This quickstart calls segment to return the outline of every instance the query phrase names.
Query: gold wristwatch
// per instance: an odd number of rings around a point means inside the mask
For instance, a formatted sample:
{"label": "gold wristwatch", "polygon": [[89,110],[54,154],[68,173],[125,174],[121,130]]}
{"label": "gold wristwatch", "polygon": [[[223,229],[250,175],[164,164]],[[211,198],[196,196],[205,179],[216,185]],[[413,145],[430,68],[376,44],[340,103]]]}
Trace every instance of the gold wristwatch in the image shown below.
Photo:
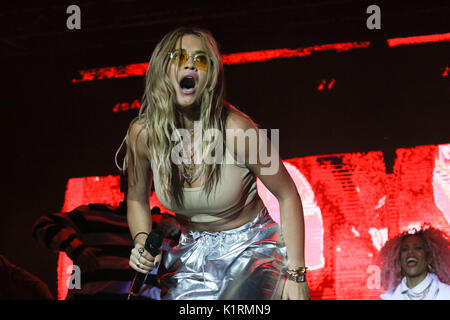
{"label": "gold wristwatch", "polygon": [[306,275],[307,267],[300,267],[300,268],[293,270],[286,269],[286,277],[289,281],[290,280],[294,281],[298,283],[305,282],[306,280]]}

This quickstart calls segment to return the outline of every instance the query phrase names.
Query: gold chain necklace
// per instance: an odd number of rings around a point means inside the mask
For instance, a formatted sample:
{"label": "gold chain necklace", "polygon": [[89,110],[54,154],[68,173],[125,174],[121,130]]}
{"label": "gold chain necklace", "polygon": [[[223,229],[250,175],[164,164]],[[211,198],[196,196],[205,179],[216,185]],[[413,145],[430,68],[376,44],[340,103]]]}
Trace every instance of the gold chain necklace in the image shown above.
{"label": "gold chain necklace", "polygon": [[[181,173],[185,180],[190,186],[197,179],[200,173],[200,166],[196,166],[195,162],[194,161],[195,142],[190,145],[190,163],[187,164],[182,162],[181,165]],[[191,139],[194,132],[194,129],[189,129],[189,130],[191,134]]]}

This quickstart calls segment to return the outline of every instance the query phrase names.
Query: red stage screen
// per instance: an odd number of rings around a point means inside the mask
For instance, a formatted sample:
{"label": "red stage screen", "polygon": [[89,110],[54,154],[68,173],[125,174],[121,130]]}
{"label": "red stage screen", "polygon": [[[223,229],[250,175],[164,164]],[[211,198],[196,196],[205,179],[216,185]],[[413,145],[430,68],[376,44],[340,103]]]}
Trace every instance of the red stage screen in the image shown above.
{"label": "red stage screen", "polygon": [[[442,145],[420,146],[412,148],[396,150],[396,158],[392,174],[387,174],[382,151],[327,155],[288,159],[283,162],[295,182],[303,203],[306,228],[306,263],[310,269],[308,281],[310,286],[312,299],[378,299],[383,290],[379,287],[378,268],[374,264],[376,255],[388,238],[400,232],[427,222],[438,228],[448,231],[450,215],[450,144]],[[116,205],[121,201],[123,195],[119,192],[119,176],[89,177],[68,179],[63,211],[69,211],[80,205],[92,203],[104,203]],[[67,293],[67,282],[71,273],[71,261],[61,252],[58,265],[58,299],[64,299]],[[258,190],[261,197],[275,221],[279,222],[279,207],[273,195],[258,181]],[[150,205],[162,207],[154,193],[150,200]]]}

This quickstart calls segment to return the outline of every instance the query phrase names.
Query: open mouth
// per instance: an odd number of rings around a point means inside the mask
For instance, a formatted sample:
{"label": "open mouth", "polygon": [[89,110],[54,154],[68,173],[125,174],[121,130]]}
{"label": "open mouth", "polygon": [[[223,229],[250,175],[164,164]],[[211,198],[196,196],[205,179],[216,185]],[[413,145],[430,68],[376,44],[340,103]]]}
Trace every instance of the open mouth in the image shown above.
{"label": "open mouth", "polygon": [[196,79],[191,75],[186,75],[184,76],[183,76],[179,83],[180,88],[182,93],[185,94],[191,94],[195,92],[196,86]]}
{"label": "open mouth", "polygon": [[408,267],[412,267],[411,268],[416,266],[418,262],[418,260],[416,258],[412,257],[411,257],[407,259],[406,263]]}

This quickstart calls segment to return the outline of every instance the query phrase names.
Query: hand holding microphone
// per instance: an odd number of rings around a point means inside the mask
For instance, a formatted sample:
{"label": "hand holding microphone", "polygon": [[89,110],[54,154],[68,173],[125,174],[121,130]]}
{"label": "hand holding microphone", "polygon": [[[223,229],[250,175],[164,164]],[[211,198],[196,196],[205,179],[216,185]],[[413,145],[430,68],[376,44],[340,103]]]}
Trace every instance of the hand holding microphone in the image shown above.
{"label": "hand holding microphone", "polygon": [[161,260],[161,255],[160,250],[164,237],[162,232],[158,230],[153,230],[148,236],[144,246],[138,243],[135,246],[132,250],[129,263],[132,268],[137,271],[135,276],[130,286],[129,290],[128,301],[133,297],[138,296],[142,286],[146,279],[147,275]]}
{"label": "hand holding microphone", "polygon": [[[138,241],[133,249],[132,248],[129,265],[136,271],[143,274],[147,274],[149,272],[161,261],[161,257],[160,248],[163,241],[164,236],[161,231],[157,230],[153,230],[147,237],[144,245]],[[142,233],[140,238],[144,238],[146,234]]]}

